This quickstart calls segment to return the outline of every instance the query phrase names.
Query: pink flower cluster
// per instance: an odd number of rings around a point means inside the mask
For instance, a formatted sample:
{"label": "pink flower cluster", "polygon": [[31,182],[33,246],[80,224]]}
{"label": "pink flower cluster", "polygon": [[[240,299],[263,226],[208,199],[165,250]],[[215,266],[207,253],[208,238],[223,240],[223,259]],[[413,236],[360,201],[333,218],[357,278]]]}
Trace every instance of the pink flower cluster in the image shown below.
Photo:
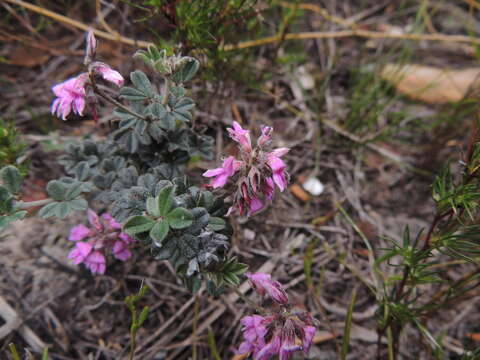
{"label": "pink flower cluster", "polygon": [[267,295],[273,300],[281,306],[280,310],[266,316],[254,315],[244,317],[241,321],[244,340],[236,353],[241,354],[251,353],[254,360],[267,360],[278,354],[280,360],[289,360],[295,351],[302,350],[307,357],[315,335],[316,329],[313,325],[313,320],[310,314],[304,311],[290,311],[288,304],[288,298],[285,291],[280,283],[272,280],[270,275],[262,273],[248,274],[247,275],[251,282],[254,289],[261,295]]}
{"label": "pink flower cluster", "polygon": [[123,86],[124,80],[121,74],[114,70],[105,63],[97,62],[92,62],[96,51],[97,42],[92,31],[89,31],[87,38],[86,60],[85,61],[89,71],[82,73],[59,84],[55,85],[52,89],[56,97],[53,102],[51,108],[51,112],[66,121],[67,116],[72,112],[83,117],[83,113],[87,100],[87,89],[90,84],[89,82],[95,75],[99,75],[104,79],[118,86]]}
{"label": "pink flower cluster", "polygon": [[128,247],[134,240],[126,234],[121,232],[121,224],[116,221],[110,214],[104,212],[100,217],[92,210],[88,208],[87,215],[90,227],[80,224],[72,228],[70,232],[69,240],[75,242],[75,248],[69,253],[68,258],[73,260],[73,263],[77,265],[82,263],[94,274],[104,274],[106,270],[106,251],[110,250],[115,258],[124,261],[128,260],[132,255]]}
{"label": "pink flower cluster", "polygon": [[209,186],[215,188],[224,187],[230,178],[235,176],[236,188],[233,197],[233,204],[229,212],[237,211],[242,215],[250,215],[264,208],[266,201],[272,201],[275,193],[275,184],[282,193],[286,189],[288,178],[285,162],[281,158],[290,150],[287,148],[278,148],[268,152],[268,148],[271,142],[270,137],[273,129],[267,126],[262,126],[261,134],[257,141],[256,148],[252,147],[250,135],[250,131],[243,129],[237,122],[233,122],[233,128],[227,129],[232,139],[237,142],[239,146],[241,159],[239,160],[232,156],[227,157],[223,162],[222,167],[206,171],[203,176],[213,178]]}

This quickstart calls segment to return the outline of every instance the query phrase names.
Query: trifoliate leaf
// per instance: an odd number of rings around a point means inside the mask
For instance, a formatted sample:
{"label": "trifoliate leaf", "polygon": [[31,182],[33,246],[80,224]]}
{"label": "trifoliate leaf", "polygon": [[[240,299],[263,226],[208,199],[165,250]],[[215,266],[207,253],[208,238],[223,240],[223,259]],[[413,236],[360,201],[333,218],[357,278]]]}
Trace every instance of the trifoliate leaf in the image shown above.
{"label": "trifoliate leaf", "polygon": [[167,221],[163,220],[162,221],[156,222],[149,234],[152,239],[154,240],[154,244],[159,247],[161,247],[163,241],[168,234],[169,230],[169,225]]}
{"label": "trifoliate leaf", "polygon": [[151,219],[144,216],[139,215],[137,216],[133,216],[128,219],[125,223],[123,227],[123,231],[129,235],[133,236],[136,234],[150,231],[155,224],[155,221]]}
{"label": "trifoliate leaf", "polygon": [[179,207],[175,209],[166,216],[166,219],[171,227],[174,229],[181,229],[185,228],[189,226],[193,223],[193,216],[191,212],[184,208]]}

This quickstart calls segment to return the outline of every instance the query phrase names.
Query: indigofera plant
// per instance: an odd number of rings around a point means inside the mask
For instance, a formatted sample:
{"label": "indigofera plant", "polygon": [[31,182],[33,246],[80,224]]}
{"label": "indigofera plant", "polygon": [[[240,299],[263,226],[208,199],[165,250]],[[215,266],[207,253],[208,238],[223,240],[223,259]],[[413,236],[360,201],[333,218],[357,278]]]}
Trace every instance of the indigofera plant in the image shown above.
{"label": "indigofera plant", "polygon": [[[157,77],[152,82],[143,71],[135,70],[129,76],[131,84],[123,86],[125,81],[120,73],[95,58],[98,43],[92,33],[88,32],[85,61],[86,71],[53,87],[54,100],[50,111],[64,120],[76,115],[83,116],[89,108],[94,119],[98,121],[98,110],[104,101],[114,104],[117,121],[109,124],[111,131],[105,139],[67,144],[65,154],[58,159],[66,175],[47,184],[48,199],[30,203],[21,203],[19,195],[22,177],[16,167],[8,166],[0,170],[0,229],[12,222],[25,216],[24,208],[42,205],[39,214],[45,218],[55,217],[63,219],[75,211],[85,211],[89,225],[79,224],[70,229],[69,240],[76,244],[67,257],[75,264],[84,264],[92,274],[105,274],[112,257],[125,262],[130,259],[136,246],[142,245],[148,248],[154,259],[169,261],[191,291],[196,292],[204,282],[208,293],[218,296],[227,285],[236,288],[247,266],[228,256],[232,230],[227,215],[237,212],[241,215],[250,215],[260,210],[274,197],[275,187],[284,192],[288,179],[285,162],[281,158],[289,148],[270,149],[272,127],[263,127],[255,147],[251,145],[250,132],[235,122],[228,132],[240,149],[240,159],[226,157],[222,167],[205,172],[204,176],[213,178],[211,185],[192,185],[188,178],[187,166],[199,158],[212,159],[213,139],[201,133],[191,125],[195,103],[187,94],[184,84],[194,77],[200,65],[196,59],[179,55],[170,56],[153,46],[134,55],[150,67]],[[239,351],[253,353],[256,359],[267,359],[276,354],[287,360],[294,351],[302,349],[307,354],[316,330],[308,312],[293,312],[284,288],[267,274],[247,274],[254,288],[260,295],[268,295],[276,304],[274,311],[263,317],[259,315],[248,316],[243,319],[245,340]],[[146,318],[148,309],[137,315],[135,304],[143,293],[142,289],[138,296],[127,299],[127,304],[132,312],[131,359],[134,353],[136,332]],[[120,87],[119,96],[115,99],[98,84],[101,79]],[[160,91],[156,80],[163,79]],[[103,209],[97,215],[93,208]],[[258,332],[254,340],[251,332]],[[226,185],[230,179],[232,188]],[[214,190],[223,187],[223,192]]]}
{"label": "indigofera plant", "polygon": [[[86,140],[81,143],[68,145],[66,154],[58,159],[69,176],[49,182],[46,190],[53,201],[40,210],[41,216],[65,218],[72,210],[86,210],[91,201],[100,201],[109,210],[99,218],[109,217],[109,229],[123,229],[110,244],[97,236],[86,242],[79,241],[70,256],[77,263],[83,262],[95,273],[104,273],[106,265],[105,254],[94,247],[111,248],[114,256],[122,261],[129,257],[131,240],[125,241],[122,236],[133,239],[150,248],[153,256],[160,260],[169,260],[191,290],[197,290],[204,279],[208,282],[208,288],[215,292],[226,282],[238,283],[238,277],[245,269],[244,265],[226,257],[231,231],[225,216],[227,210],[222,199],[191,185],[185,175],[186,165],[198,158],[212,158],[213,138],[201,134],[190,126],[194,101],[186,95],[185,83],[193,78],[199,67],[198,61],[190,57],[170,56],[152,46],[146,51],[140,51],[134,56],[146,62],[163,81],[162,91],[142,71],[136,70],[130,74],[131,84],[120,89],[118,101],[103,91],[97,81],[101,78],[122,87],[124,81],[121,75],[106,64],[95,60],[97,43],[91,31],[87,36],[87,47],[85,60],[86,72],[53,87],[53,91],[57,97],[52,104],[52,112],[66,119],[72,112],[82,116],[87,103],[96,119],[98,101],[108,101],[116,106],[114,113],[119,118],[107,139],[99,141]],[[97,233],[102,231],[90,221]],[[101,238],[106,239],[108,235],[103,234]]]}

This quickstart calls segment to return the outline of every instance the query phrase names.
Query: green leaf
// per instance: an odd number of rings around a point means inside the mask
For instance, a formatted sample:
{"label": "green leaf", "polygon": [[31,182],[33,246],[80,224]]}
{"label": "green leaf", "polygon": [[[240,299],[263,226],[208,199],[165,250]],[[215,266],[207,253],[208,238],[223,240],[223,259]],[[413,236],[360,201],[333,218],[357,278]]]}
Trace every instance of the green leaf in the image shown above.
{"label": "green leaf", "polygon": [[123,87],[120,91],[119,93],[120,97],[130,101],[142,101],[146,99],[147,97],[144,93],[134,88],[130,87]]}
{"label": "green leaf", "polygon": [[219,231],[224,229],[226,227],[226,223],[225,220],[219,217],[210,217],[208,227],[213,230],[215,231]]}
{"label": "green leaf", "polygon": [[192,225],[193,221],[193,216],[191,212],[184,208],[180,207],[175,209],[166,216],[166,219],[171,227],[174,229],[182,229]]}
{"label": "green leaf", "polygon": [[161,220],[163,221],[156,222],[152,229],[151,229],[149,234],[152,238],[153,239],[156,246],[161,247],[163,241],[168,234],[169,232],[169,225],[167,221]]}
{"label": "green leaf", "polygon": [[149,106],[149,111],[155,119],[156,119],[160,120],[164,118],[167,112],[167,111],[163,105],[157,102],[155,102]]}
{"label": "green leaf", "polygon": [[50,197],[58,201],[65,200],[65,196],[67,192],[67,186],[63,183],[57,180],[51,180],[47,185],[47,192]]}
{"label": "green leaf", "polygon": [[88,208],[88,204],[86,200],[84,199],[76,199],[69,201],[70,207],[74,210],[82,211],[87,209]]}
{"label": "green leaf", "polygon": [[173,203],[173,193],[174,187],[172,186],[165,186],[160,192],[158,196],[158,204],[161,216],[166,216],[170,211],[172,207]]}
{"label": "green leaf", "polygon": [[147,306],[145,306],[142,310],[139,317],[139,325],[142,325],[146,320],[148,316],[150,308]]}
{"label": "green leaf", "polygon": [[136,70],[130,74],[130,78],[134,86],[148,97],[154,96],[152,87],[150,82],[148,78],[142,71],[138,70]]}
{"label": "green leaf", "polygon": [[20,188],[22,181],[22,177],[20,173],[16,167],[9,165],[10,166],[6,166],[0,170],[0,177],[2,181],[4,186],[12,193],[17,193],[20,189]]}
{"label": "green leaf", "polygon": [[192,115],[189,110],[196,106],[193,100],[187,97],[183,98],[174,105],[173,109],[173,113],[176,119],[177,119],[184,122],[188,122],[192,120]]}
{"label": "green leaf", "polygon": [[0,213],[9,213],[12,211],[13,207],[13,198],[12,194],[8,191],[6,187],[2,186],[0,186]]}
{"label": "green leaf", "polygon": [[69,189],[67,191],[64,196],[66,200],[72,200],[79,196],[82,192],[83,188],[83,184],[81,182],[77,182],[75,183],[70,185]]}
{"label": "green leaf", "polygon": [[88,177],[90,173],[90,166],[87,161],[81,161],[83,162],[79,162],[78,164],[75,168],[75,174],[76,178],[80,181],[85,181]]}
{"label": "green leaf", "polygon": [[63,219],[67,217],[71,210],[70,204],[67,202],[58,202],[60,203],[56,203],[55,212],[55,216],[56,216],[61,219]]}
{"label": "green leaf", "polygon": [[147,197],[146,204],[147,212],[151,215],[155,217],[160,217],[161,214],[160,213],[159,201],[158,197],[149,197],[148,199]]}
{"label": "green leaf", "polygon": [[183,83],[188,81],[192,79],[195,75],[199,68],[199,63],[196,59],[189,57],[185,57],[181,60],[185,59],[186,60],[184,65],[177,71],[173,74],[172,78],[175,83]]}
{"label": "green leaf", "polygon": [[22,210],[10,215],[2,216],[0,216],[0,230],[4,229],[5,228],[11,223],[15,221],[23,219],[26,216],[27,212],[27,211]]}
{"label": "green leaf", "polygon": [[128,219],[125,223],[123,227],[123,230],[129,235],[133,236],[137,234],[149,231],[155,224],[155,221],[151,219],[144,216],[136,215],[138,216],[133,216]]}
{"label": "green leaf", "polygon": [[56,202],[52,202],[54,203],[50,203],[42,207],[39,212],[39,216],[40,216],[43,218],[48,218],[54,216],[55,214],[56,205],[59,204]]}

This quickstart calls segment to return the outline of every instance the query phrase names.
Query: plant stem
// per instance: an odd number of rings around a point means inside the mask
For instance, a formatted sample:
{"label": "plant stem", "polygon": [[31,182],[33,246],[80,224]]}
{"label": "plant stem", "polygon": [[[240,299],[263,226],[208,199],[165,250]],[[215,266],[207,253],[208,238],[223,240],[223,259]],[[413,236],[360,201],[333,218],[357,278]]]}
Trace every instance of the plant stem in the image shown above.
{"label": "plant stem", "polygon": [[169,97],[170,93],[171,81],[169,78],[165,77],[165,84],[164,93],[162,99],[162,105],[166,105],[168,102]]}
{"label": "plant stem", "polygon": [[132,110],[119,102],[99,89],[98,87],[90,76],[92,88],[95,94],[99,95],[100,97],[114,105],[120,108],[126,112],[139,119],[147,121],[149,119],[148,118],[137,113]]}
{"label": "plant stem", "polygon": [[53,199],[49,198],[45,199],[28,202],[26,202],[20,201],[15,203],[16,208],[21,209],[27,209],[33,207],[42,206],[50,203],[54,201]]}
{"label": "plant stem", "polygon": [[134,355],[136,347],[136,332],[130,334],[130,347],[129,360],[133,360],[134,359]]}
{"label": "plant stem", "polygon": [[264,308],[258,305],[252,301],[237,289],[232,287],[236,294],[241,298],[248,304],[260,313],[260,314],[265,315],[267,312]]}

